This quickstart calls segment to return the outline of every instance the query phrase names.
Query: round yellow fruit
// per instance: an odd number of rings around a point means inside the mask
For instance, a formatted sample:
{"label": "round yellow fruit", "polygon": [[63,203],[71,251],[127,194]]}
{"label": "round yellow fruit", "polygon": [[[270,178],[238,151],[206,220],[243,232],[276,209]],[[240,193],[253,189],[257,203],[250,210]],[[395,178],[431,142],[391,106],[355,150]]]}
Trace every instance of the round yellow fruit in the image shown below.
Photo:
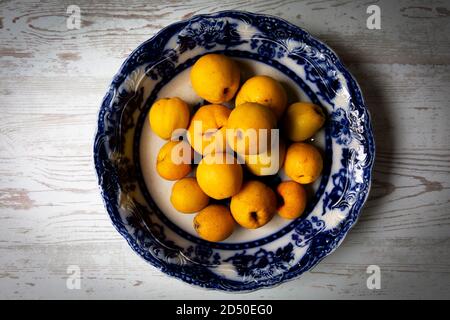
{"label": "round yellow fruit", "polygon": [[208,241],[213,242],[217,242],[222,241],[229,237],[234,231],[235,223],[233,219],[229,209],[225,206],[221,205],[210,205],[205,208],[196,215],[193,222],[194,228],[200,237]]}
{"label": "round yellow fruit", "polygon": [[157,100],[150,109],[149,116],[149,120],[151,128],[157,135],[163,139],[167,140],[171,138],[173,132],[177,129],[186,129],[189,124],[190,114],[189,107],[186,102],[176,97],[172,98],[165,98]]}
{"label": "round yellow fruit", "polygon": [[191,164],[193,155],[193,151],[188,142],[180,141],[168,141],[160,150],[157,156],[156,169],[159,175],[163,178],[167,180],[177,180],[182,178],[186,176],[191,170]]}
{"label": "round yellow fruit", "polygon": [[212,103],[218,104],[229,101],[233,98],[237,91],[240,83],[240,71],[236,63],[230,58],[221,54],[207,54],[198,59],[192,68],[190,75],[192,86],[195,92],[202,98]]}
{"label": "round yellow fruit", "polygon": [[192,147],[199,153],[204,155],[212,152],[212,150],[223,152],[226,150],[226,129],[228,118],[231,112],[230,109],[222,105],[210,104],[212,105],[206,105],[199,108],[192,118],[188,130],[188,139]]}
{"label": "round yellow fruit", "polygon": [[[273,112],[268,108],[256,103],[247,102],[235,107],[232,111],[228,119],[227,132],[227,142],[233,150],[242,155],[257,154],[267,151],[267,145],[270,145],[270,141],[271,129],[276,128],[276,118]],[[262,137],[266,138],[266,143],[263,143]]]}
{"label": "round yellow fruit", "polygon": [[261,182],[253,180],[245,183],[242,187],[238,194],[234,195],[231,200],[230,208],[233,216],[237,223],[246,228],[253,229],[261,227],[270,221],[276,212],[276,196],[272,189]]}
{"label": "round yellow fruit", "polygon": [[[253,155],[245,155],[245,161],[247,169],[253,174],[259,176],[264,176],[277,174],[279,170],[283,165],[285,157],[286,150],[286,146],[284,142],[280,139],[278,150],[278,156],[276,159],[275,149],[273,143],[271,148],[262,153]],[[278,164],[275,160],[278,159]],[[271,157],[273,153],[273,158]]]}
{"label": "round yellow fruit", "polygon": [[286,92],[280,83],[271,77],[263,75],[255,76],[249,79],[243,84],[236,97],[236,106],[240,105],[246,102],[254,102],[266,106],[272,110],[278,119],[280,119],[285,110],[287,102],[287,96]]}
{"label": "round yellow fruit", "polygon": [[209,197],[202,191],[197,182],[195,178],[191,177],[186,177],[174,183],[171,194],[170,200],[175,209],[183,213],[193,213],[197,212],[201,210],[207,206],[209,202]]}
{"label": "round yellow fruit", "polygon": [[227,198],[233,196],[240,190],[243,179],[243,171],[241,166],[234,157],[234,156],[223,153],[207,154],[200,162],[197,168],[196,175],[200,188],[210,197],[218,200]]}
{"label": "round yellow fruit", "polygon": [[305,143],[297,142],[290,145],[287,151],[285,159],[284,168],[286,175],[296,182],[303,184],[308,184],[314,182],[321,174],[323,167],[323,162],[322,157],[317,148],[312,145]]}
{"label": "round yellow fruit", "polygon": [[294,219],[300,217],[303,213],[306,207],[307,199],[307,195],[304,187],[300,184],[294,181],[285,181],[280,183],[277,187],[277,193],[282,200],[282,203],[278,206],[277,211],[279,215],[283,218],[288,219]]}
{"label": "round yellow fruit", "polygon": [[323,125],[325,121],[325,115],[321,107],[309,102],[298,102],[289,106],[284,117],[284,127],[287,136],[291,141],[300,142],[312,137]]}

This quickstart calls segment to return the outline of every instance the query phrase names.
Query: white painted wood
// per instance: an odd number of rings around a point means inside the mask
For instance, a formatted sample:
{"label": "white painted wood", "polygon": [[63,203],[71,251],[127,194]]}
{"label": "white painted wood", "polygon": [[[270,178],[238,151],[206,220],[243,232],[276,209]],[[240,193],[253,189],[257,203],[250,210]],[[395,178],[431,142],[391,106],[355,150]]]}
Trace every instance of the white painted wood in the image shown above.
{"label": "white painted wood", "polygon": [[[90,1],[77,2],[81,9],[82,25],[81,30],[66,30],[66,9],[72,2],[12,1],[0,3],[0,105],[2,118],[0,129],[0,298],[136,298],[141,299],[164,298],[276,299],[341,298],[450,298],[450,147],[450,5],[444,1],[436,1],[431,5],[424,1],[377,2],[382,11],[382,30],[367,30],[366,25],[368,2],[338,1],[294,1],[192,0],[180,2],[141,1],[132,4],[107,1],[97,4]],[[339,249],[302,278],[271,289],[236,295],[195,288],[166,276],[147,264],[132,252],[110,223],[98,190],[92,160],[92,145],[99,105],[112,77],[131,50],[166,25],[194,14],[212,12],[225,9],[240,9],[277,15],[309,30],[334,48],[359,81],[372,115],[377,144],[377,154],[372,192],[359,221]],[[372,264],[380,265],[382,274],[382,290],[369,290],[366,286],[366,267]],[[66,286],[68,265],[79,265],[82,277],[80,290],[68,290]]]}

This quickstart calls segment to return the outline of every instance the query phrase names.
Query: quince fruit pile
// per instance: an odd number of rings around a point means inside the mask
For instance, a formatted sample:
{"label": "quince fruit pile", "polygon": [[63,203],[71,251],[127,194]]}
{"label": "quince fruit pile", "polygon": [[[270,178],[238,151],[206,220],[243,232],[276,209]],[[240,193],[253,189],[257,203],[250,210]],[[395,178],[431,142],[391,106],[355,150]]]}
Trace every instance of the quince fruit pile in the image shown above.
{"label": "quince fruit pile", "polygon": [[[177,181],[173,184],[170,200],[174,208],[182,214],[196,214],[193,220],[193,227],[200,237],[211,242],[220,242],[229,237],[238,225],[248,229],[255,229],[266,225],[276,214],[286,219],[295,219],[301,216],[305,210],[307,202],[307,193],[302,185],[312,183],[320,177],[323,166],[321,151],[307,141],[324,125],[325,115],[322,108],[309,102],[295,102],[289,105],[286,92],[282,84],[268,75],[255,75],[241,84],[240,69],[236,61],[223,54],[206,54],[198,59],[191,69],[190,83],[195,93],[206,102],[194,112],[186,102],[177,97],[168,97],[157,100],[150,109],[149,120],[151,128],[160,138],[168,140],[158,153],[155,169],[162,178]],[[282,168],[291,180],[282,182],[273,188],[261,181],[260,176],[277,175]],[[284,141],[278,137],[278,128],[283,133]],[[183,140],[177,139],[182,131]]]}

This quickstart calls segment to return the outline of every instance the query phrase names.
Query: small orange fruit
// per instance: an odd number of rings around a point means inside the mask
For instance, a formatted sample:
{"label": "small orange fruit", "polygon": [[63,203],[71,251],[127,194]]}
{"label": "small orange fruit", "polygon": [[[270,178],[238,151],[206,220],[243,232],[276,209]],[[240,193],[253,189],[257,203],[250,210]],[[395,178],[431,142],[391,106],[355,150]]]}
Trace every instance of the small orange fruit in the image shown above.
{"label": "small orange fruit", "polygon": [[287,137],[292,141],[296,142],[303,141],[313,136],[323,125],[325,121],[325,115],[321,107],[309,102],[297,102],[289,106],[284,117],[284,127]]}
{"label": "small orange fruit", "polygon": [[182,141],[168,141],[160,150],[157,156],[156,169],[159,175],[163,178],[167,180],[177,180],[182,178],[186,176],[191,170],[191,163],[193,155],[193,151],[188,142]]}
{"label": "small orange fruit", "polygon": [[233,98],[237,91],[240,83],[240,71],[238,65],[230,58],[221,54],[206,54],[197,60],[191,70],[190,77],[193,89],[198,95],[209,102],[218,104],[229,101]]}
{"label": "small orange fruit", "polygon": [[236,107],[246,102],[252,102],[260,104],[269,108],[273,111],[277,118],[280,119],[285,110],[287,102],[287,95],[280,83],[271,77],[264,75],[258,75],[249,79],[243,84],[236,97]]}
{"label": "small orange fruit", "polygon": [[163,139],[168,140],[171,138],[173,132],[177,129],[186,129],[189,123],[190,114],[189,105],[181,99],[177,97],[172,98],[163,98],[156,101],[150,109],[149,116],[149,120],[151,128],[157,135]]}
{"label": "small orange fruit", "polygon": [[233,232],[235,224],[229,209],[225,206],[221,205],[209,205],[198,213],[195,217],[193,222],[194,228],[200,237],[206,240],[213,242],[217,242],[222,241],[229,237]]}
{"label": "small orange fruit", "polygon": [[208,154],[201,160],[197,168],[196,175],[198,183],[202,190],[210,197],[218,200],[228,198],[238,193],[241,187],[243,179],[243,172],[242,167],[232,155],[221,153],[215,154]]}
{"label": "small orange fruit", "polygon": [[253,229],[261,227],[270,221],[276,212],[276,196],[272,189],[271,189],[263,183],[255,180],[252,180],[245,183],[242,187],[239,193],[238,193],[232,197],[230,207],[232,214],[237,223],[246,228]]}
{"label": "small orange fruit", "polygon": [[286,175],[296,182],[303,184],[308,184],[314,182],[321,174],[323,167],[323,162],[322,157],[317,148],[312,145],[305,143],[297,142],[290,145],[286,153],[284,167]]}
{"label": "small orange fruit", "polygon": [[298,183],[294,181],[285,181],[280,183],[277,187],[277,194],[281,197],[282,203],[278,206],[277,211],[280,216],[286,219],[294,219],[301,216],[304,211],[306,206],[307,198],[306,192],[303,186]]}
{"label": "small orange fruit", "polygon": [[193,213],[197,212],[201,210],[207,206],[209,202],[209,197],[202,191],[197,182],[195,178],[191,177],[186,177],[174,183],[171,194],[170,200],[175,209],[183,213]]}
{"label": "small orange fruit", "polygon": [[231,111],[230,109],[222,105],[210,104],[212,105],[206,105],[199,108],[192,118],[188,130],[188,134],[187,136],[190,143],[194,150],[201,154],[205,155],[214,151],[218,151],[225,152],[227,144],[226,143],[226,136],[225,132],[229,115],[230,115]]}
{"label": "small orange fruit", "polygon": [[[260,176],[264,176],[277,174],[280,168],[282,168],[284,162],[286,151],[286,144],[281,140],[279,140],[278,150],[275,147],[273,143],[271,147],[264,152],[259,154],[251,155],[247,155],[244,157],[247,169],[255,175]],[[275,151],[277,151],[277,155]]]}
{"label": "small orange fruit", "polygon": [[267,151],[267,147],[270,143],[271,130],[276,128],[276,118],[273,112],[268,108],[256,103],[246,102],[234,108],[229,116],[226,133],[227,135],[227,142],[233,150],[242,155],[257,154]]}

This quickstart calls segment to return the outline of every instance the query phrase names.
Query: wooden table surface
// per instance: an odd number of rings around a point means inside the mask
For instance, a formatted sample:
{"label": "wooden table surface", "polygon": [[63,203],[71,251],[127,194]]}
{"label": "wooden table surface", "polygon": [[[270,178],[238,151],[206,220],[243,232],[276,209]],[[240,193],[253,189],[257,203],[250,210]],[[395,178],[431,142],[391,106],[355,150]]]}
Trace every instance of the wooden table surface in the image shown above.
{"label": "wooden table surface", "polygon": [[[446,1],[252,1],[236,0],[146,1],[129,3],[125,1],[71,1],[1,1],[0,6],[0,214],[0,298],[14,299],[19,298],[143,298],[298,299],[321,298],[450,298],[450,3]],[[377,151],[371,194],[359,220],[338,250],[301,278],[276,287],[238,295],[195,288],[164,275],[137,256],[111,225],[102,203],[93,166],[92,145],[99,105],[113,76],[123,61],[132,50],[164,26],[199,13],[208,13],[227,9],[240,9],[279,16],[308,30],[334,48],[360,83],[371,114],[376,137]],[[367,29],[367,7],[374,2],[381,8],[381,30]],[[381,290],[369,290],[366,285],[368,265],[379,265],[381,272]],[[81,10],[81,28],[67,29],[68,5],[78,5]],[[68,289],[66,282],[70,265],[80,267],[81,289]]]}

